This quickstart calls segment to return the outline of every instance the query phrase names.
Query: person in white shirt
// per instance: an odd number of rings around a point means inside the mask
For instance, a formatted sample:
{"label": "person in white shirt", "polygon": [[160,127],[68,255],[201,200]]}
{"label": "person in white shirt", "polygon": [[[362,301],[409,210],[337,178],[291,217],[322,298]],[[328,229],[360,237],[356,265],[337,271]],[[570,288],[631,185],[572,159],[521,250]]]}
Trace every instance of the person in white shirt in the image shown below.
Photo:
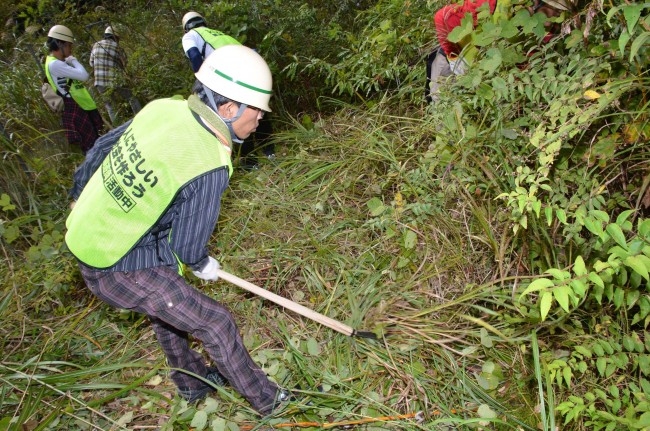
{"label": "person in white shirt", "polygon": [[[226,45],[241,45],[238,40],[220,31],[208,28],[205,20],[198,12],[190,11],[183,16],[182,26],[185,33],[182,39],[183,50],[190,62],[192,70],[196,73],[204,61],[214,50]],[[254,135],[244,141],[234,141],[241,144],[239,151],[240,158],[239,166],[246,170],[258,169],[258,160],[255,153],[257,148],[261,148],[264,155],[270,160],[275,160],[275,150],[273,142],[271,141],[272,127],[269,116],[262,119]]]}
{"label": "person in white shirt", "polygon": [[45,74],[51,86],[64,101],[64,109],[62,119],[62,123],[68,143],[72,145],[79,145],[84,154],[93,146],[103,129],[103,121],[94,101],[82,82],[89,79],[89,74],[72,54],[74,38],[70,29],[62,25],[55,25],[49,30],[46,44],[49,52],[45,62]]}

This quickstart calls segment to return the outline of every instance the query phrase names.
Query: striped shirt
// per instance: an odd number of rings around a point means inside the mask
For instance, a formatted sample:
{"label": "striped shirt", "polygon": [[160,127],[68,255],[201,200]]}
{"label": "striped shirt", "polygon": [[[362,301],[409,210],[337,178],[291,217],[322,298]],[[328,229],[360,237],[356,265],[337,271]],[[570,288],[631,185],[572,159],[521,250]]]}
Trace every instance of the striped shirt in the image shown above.
{"label": "striped shirt", "polygon": [[48,64],[49,72],[56,86],[56,90],[65,97],[71,97],[69,93],[69,80],[85,81],[89,78],[89,74],[76,58],[72,57],[72,56],[65,60],[67,61],[55,60]]}
{"label": "striped shirt", "polygon": [[[123,272],[162,266],[177,268],[178,264],[176,257],[193,270],[201,270],[207,263],[208,252],[207,245],[218,219],[221,197],[229,183],[228,167],[224,167],[194,179],[180,190],[170,206],[156,223],[137,243],[134,248],[112,267],[105,270]],[[74,173],[74,184],[69,195],[76,201],[83,189],[111,149],[130,125],[130,121],[99,138],[92,149],[88,152],[84,161]],[[199,125],[209,130],[195,113],[194,115]]]}
{"label": "striped shirt", "polygon": [[127,60],[126,55],[123,49],[119,47],[116,41],[111,39],[105,39],[94,43],[90,57],[90,64],[94,70],[95,86],[112,86],[116,78],[117,74],[116,68],[123,70],[126,68]]}

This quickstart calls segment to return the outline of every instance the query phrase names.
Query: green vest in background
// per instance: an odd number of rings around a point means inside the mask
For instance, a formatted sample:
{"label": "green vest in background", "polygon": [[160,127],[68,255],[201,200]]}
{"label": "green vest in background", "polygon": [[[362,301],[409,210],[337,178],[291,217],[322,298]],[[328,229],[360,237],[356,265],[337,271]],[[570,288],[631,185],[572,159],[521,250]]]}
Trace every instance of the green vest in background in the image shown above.
{"label": "green vest in background", "polygon": [[[92,97],[82,83],[77,80],[68,79],[68,83],[69,87],[68,92],[78,105],[83,109],[87,111],[97,109],[96,105]],[[49,70],[49,66],[52,61],[57,60],[54,56],[47,56],[45,66],[45,70],[48,81],[54,90],[56,91],[57,87],[54,82]]]}
{"label": "green vest in background", "polygon": [[[217,50],[216,49],[226,45],[241,45],[241,43],[232,37],[227,35],[220,31],[211,29],[206,27],[200,27],[194,29],[203,39],[206,43],[210,45],[213,49]],[[201,55],[205,57],[205,47]]]}
{"label": "green vest in background", "polygon": [[[217,115],[202,104],[196,96],[191,96],[188,101],[178,98],[162,99],[151,102],[138,114],[108,154],[87,184],[66,221],[66,243],[71,252],[82,262],[91,267],[102,269],[111,267],[124,257],[155,224],[172,203],[180,189],[195,178],[220,168],[227,167],[231,175],[232,169],[229,148],[232,144],[227,126]],[[197,112],[228,141],[223,144],[194,117],[192,111]]]}

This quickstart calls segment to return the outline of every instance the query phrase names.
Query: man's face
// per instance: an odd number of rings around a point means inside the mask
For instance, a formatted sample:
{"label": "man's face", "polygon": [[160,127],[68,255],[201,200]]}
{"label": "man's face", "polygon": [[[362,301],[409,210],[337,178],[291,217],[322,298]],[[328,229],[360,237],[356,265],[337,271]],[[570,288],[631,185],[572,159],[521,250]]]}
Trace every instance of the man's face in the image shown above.
{"label": "man's face", "polygon": [[73,45],[71,42],[63,42],[61,45],[61,51],[63,55],[64,58],[66,58],[71,55],[72,55],[72,51]]}
{"label": "man's face", "polygon": [[[254,107],[249,106],[244,111],[240,117],[235,121],[232,124],[233,129],[237,137],[241,139],[246,139],[255,131],[264,115],[264,111]],[[236,104],[230,102],[220,107],[220,112],[224,118],[233,118],[236,114],[239,108]]]}

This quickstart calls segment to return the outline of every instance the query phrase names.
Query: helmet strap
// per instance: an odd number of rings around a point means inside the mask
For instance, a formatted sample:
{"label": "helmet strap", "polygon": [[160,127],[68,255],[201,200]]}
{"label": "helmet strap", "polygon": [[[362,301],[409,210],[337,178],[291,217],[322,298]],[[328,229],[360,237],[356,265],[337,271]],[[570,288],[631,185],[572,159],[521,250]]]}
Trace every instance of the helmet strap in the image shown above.
{"label": "helmet strap", "polygon": [[213,92],[208,87],[203,84],[203,88],[205,93],[212,108],[217,115],[222,119],[228,128],[230,132],[232,141],[240,144],[243,143],[243,140],[237,137],[235,133],[233,128],[232,123],[239,119],[245,110],[249,105],[241,103],[236,114],[233,118],[229,119],[223,118],[219,113],[219,111],[213,96]]}

